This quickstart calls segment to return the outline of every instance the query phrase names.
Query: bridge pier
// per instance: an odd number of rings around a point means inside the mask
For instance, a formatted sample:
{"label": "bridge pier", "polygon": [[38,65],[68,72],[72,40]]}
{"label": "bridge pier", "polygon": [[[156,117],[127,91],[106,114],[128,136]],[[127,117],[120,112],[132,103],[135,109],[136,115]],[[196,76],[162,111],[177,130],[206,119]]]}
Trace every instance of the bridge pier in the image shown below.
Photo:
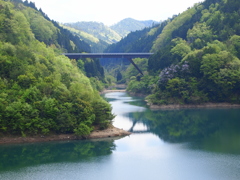
{"label": "bridge pier", "polygon": [[133,65],[139,72],[143,77],[144,74],[143,73],[134,62],[132,59],[133,58],[127,58]]}

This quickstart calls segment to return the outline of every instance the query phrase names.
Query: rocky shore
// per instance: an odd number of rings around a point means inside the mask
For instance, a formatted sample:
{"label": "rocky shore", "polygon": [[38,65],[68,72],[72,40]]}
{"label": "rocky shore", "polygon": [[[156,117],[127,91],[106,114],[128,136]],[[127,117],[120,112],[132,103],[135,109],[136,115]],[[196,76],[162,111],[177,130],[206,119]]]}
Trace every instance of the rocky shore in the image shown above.
{"label": "rocky shore", "polygon": [[61,134],[47,135],[45,136],[41,135],[28,137],[24,137],[8,136],[0,137],[0,145],[3,144],[8,144],[27,143],[41,142],[56,141],[61,141],[74,140],[91,139],[95,139],[111,137],[118,137],[130,135],[131,133],[121,129],[112,126],[107,129],[103,130],[94,130],[89,136],[82,138],[84,137],[79,137],[74,134]]}

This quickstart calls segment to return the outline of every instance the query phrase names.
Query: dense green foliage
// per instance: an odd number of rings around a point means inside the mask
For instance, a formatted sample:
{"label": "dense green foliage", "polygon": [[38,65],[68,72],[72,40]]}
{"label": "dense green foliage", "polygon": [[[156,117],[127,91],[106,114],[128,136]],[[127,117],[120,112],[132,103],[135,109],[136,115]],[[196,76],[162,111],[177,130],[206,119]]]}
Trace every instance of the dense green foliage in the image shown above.
{"label": "dense green foliage", "polygon": [[151,50],[153,41],[154,41],[161,32],[164,27],[167,23],[167,21],[163,21],[160,25],[154,25],[153,27],[143,28],[145,29],[135,31],[128,34],[127,36],[117,43],[111,45],[104,51],[107,52],[116,52],[114,53],[121,52],[148,52]]}
{"label": "dense green foliage", "polygon": [[[140,39],[139,37],[146,35],[146,33],[148,33],[150,29],[151,28],[144,28],[146,29],[136,31],[134,32],[129,33],[126,37],[117,43],[109,46],[108,47],[104,52],[112,52],[116,53],[125,52],[140,52],[144,51],[147,48],[146,43],[144,47],[139,43]],[[151,45],[149,49],[145,51],[149,51],[151,47]],[[136,45],[136,47],[132,47],[135,45]],[[133,42],[137,42],[133,44]],[[142,49],[143,48],[145,49]]]}
{"label": "dense green foliage", "polygon": [[156,22],[151,20],[147,21],[139,21],[134,19],[128,18],[127,18],[111,26],[107,26],[102,23],[94,22],[87,22],[67,23],[61,26],[69,30],[75,35],[82,39],[86,42],[91,45],[91,51],[96,53],[98,52],[102,52],[106,49],[108,45],[113,44],[117,42],[127,35],[131,32],[143,29],[146,27],[150,27],[156,23]]}
{"label": "dense green foliage", "polygon": [[[91,50],[90,45],[85,42],[81,40],[80,40],[78,36],[74,36],[71,32],[61,27],[56,21],[52,20],[50,20],[48,16],[41,10],[37,10],[34,3],[26,1],[24,3],[24,7],[21,0],[10,0],[15,4],[15,8],[22,12],[24,14],[28,21],[31,27],[31,29],[36,39],[48,45],[55,46],[58,48],[64,49],[62,50],[69,53],[76,52],[91,52]],[[25,6],[29,7],[31,8],[26,8]]]}
{"label": "dense green foliage", "polygon": [[157,83],[158,77],[150,76],[148,74],[147,70],[148,60],[146,59],[137,58],[135,59],[134,60],[135,64],[140,68],[144,75],[143,77],[138,71],[132,64],[128,66],[128,67],[125,72],[124,70],[122,73],[123,74],[123,78],[122,78],[127,85],[127,91],[136,94],[150,94],[154,88],[156,83]]}
{"label": "dense green foliage", "polygon": [[240,79],[239,41],[240,36],[239,21],[240,15],[238,12],[240,5],[239,1],[229,0],[228,1],[220,0],[216,1],[208,0],[200,4],[197,4],[177,17],[165,27],[153,46],[152,50],[155,51],[159,48],[161,49],[149,60],[149,72],[153,74],[160,72],[160,79],[158,82],[158,88],[154,94],[148,97],[151,102],[159,104],[188,103],[200,103],[209,101],[216,102],[225,102],[240,103],[239,85]]}
{"label": "dense green foliage", "polygon": [[[77,135],[86,136],[91,132],[94,126],[98,126],[103,129],[110,123],[114,116],[111,113],[111,108],[109,104],[101,98],[98,92],[93,88],[91,84],[95,85],[94,80],[89,80],[83,73],[89,73],[93,70],[86,71],[80,71],[79,65],[84,70],[88,67],[95,67],[101,71],[99,73],[96,69],[96,74],[88,75],[94,77],[99,75],[100,79],[104,77],[103,71],[98,63],[88,62],[90,63],[77,62],[74,60],[70,61],[67,57],[60,55],[61,51],[55,42],[50,43],[55,32],[59,32],[58,26],[42,17],[37,10],[26,6],[18,1],[12,2],[0,0],[0,133],[21,134],[24,136],[28,134],[46,134],[51,132],[58,133],[71,133],[75,132]],[[42,23],[41,27],[32,25],[35,18]],[[48,28],[49,33],[41,34]],[[73,47],[79,46],[70,41]],[[47,39],[48,43],[44,44]],[[48,37],[49,34],[53,35]]]}
{"label": "dense green foliage", "polygon": [[[120,48],[124,52],[142,52],[145,50],[155,52],[148,62],[148,72],[150,76],[160,76],[158,80],[151,92],[145,88],[152,86],[152,81],[144,86],[142,90],[136,89],[136,92],[141,91],[151,95],[147,97],[148,101],[154,104],[188,104],[209,102],[223,102],[240,103],[240,48],[240,12],[239,14],[240,2],[237,0],[207,0],[201,3],[196,4],[181,14],[165,21],[158,26],[130,34],[118,43],[111,46],[107,49],[110,53]],[[152,40],[147,38],[152,36]],[[133,89],[131,86],[129,89]]]}
{"label": "dense green foliage", "polygon": [[[121,39],[118,43],[113,44],[107,47],[104,52],[112,52],[116,53],[125,52],[149,52],[151,49],[153,42],[157,37],[167,23],[167,21],[163,21],[160,25],[153,25],[153,27],[143,28],[145,29],[135,31],[128,34],[125,38]],[[109,71],[112,69],[118,69],[115,71],[125,71],[126,69],[127,68],[122,68],[122,64],[126,65],[130,64],[129,60],[125,59],[111,59],[111,61],[101,59],[101,64]]]}

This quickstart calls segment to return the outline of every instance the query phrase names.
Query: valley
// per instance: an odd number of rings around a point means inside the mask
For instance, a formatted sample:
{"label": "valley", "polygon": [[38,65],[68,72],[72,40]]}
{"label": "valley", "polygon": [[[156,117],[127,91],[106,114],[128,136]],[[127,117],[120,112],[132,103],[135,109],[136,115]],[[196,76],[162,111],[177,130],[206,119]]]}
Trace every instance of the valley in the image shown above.
{"label": "valley", "polygon": [[68,23],[62,24],[63,27],[71,31],[71,32],[90,44],[93,52],[95,53],[102,52],[109,46],[107,45],[113,44],[118,42],[123,38],[127,36],[130,32],[132,32],[146,28],[151,27],[155,24],[158,24],[158,22],[152,20],[144,21],[140,21],[130,18],[126,18],[115,24],[109,27],[99,22],[82,22]]}
{"label": "valley", "polygon": [[[0,0],[0,180],[16,179],[20,180],[45,179],[86,179],[91,180],[102,179],[121,180],[136,179],[140,180],[153,179],[181,180],[192,179],[213,179],[224,180],[229,179],[236,180],[240,179],[240,110],[240,0],[206,0],[193,4],[182,12],[158,22],[150,20],[139,21],[131,18],[126,18],[110,26],[94,21],[76,21],[72,23],[61,23],[49,18],[47,14],[33,2],[18,0]],[[173,0],[168,9],[164,6],[171,1],[145,2],[135,1],[121,2],[116,5],[114,1],[88,1],[89,5],[82,1],[49,1],[41,0],[40,3],[46,3],[46,8],[53,8],[51,12],[73,19],[85,19],[71,12],[85,12],[84,16],[100,16],[100,12],[105,14],[110,20],[117,19],[117,15],[126,15],[128,10],[146,17],[150,14],[160,14],[162,7],[169,11],[185,2]],[[118,9],[122,14],[116,14]]]}

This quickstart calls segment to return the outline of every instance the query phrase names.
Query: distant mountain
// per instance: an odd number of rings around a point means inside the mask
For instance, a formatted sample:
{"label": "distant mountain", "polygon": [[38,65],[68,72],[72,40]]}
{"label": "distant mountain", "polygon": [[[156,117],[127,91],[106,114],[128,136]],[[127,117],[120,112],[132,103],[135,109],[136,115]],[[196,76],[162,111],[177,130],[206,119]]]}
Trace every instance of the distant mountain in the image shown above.
{"label": "distant mountain", "polygon": [[153,45],[153,43],[157,38],[158,36],[162,31],[164,27],[167,23],[169,21],[165,21],[160,24],[155,25],[151,27],[145,28],[141,30],[133,31],[135,32],[130,32],[127,36],[123,38],[118,42],[114,44],[109,45],[104,51],[104,52],[109,53],[132,52],[150,52],[151,49]]}
{"label": "distant mountain", "polygon": [[104,41],[110,44],[117,42],[122,38],[119,34],[107,26],[102,23],[96,22],[77,22],[75,23],[65,23],[64,25],[78,30],[83,31],[94,36],[95,37]]}
{"label": "distant mountain", "polygon": [[129,33],[141,30],[145,28],[153,27],[153,25],[160,24],[157,22],[152,20],[144,21],[139,21],[131,18],[127,18],[122,20],[114,25],[109,27],[103,24],[104,23],[94,22],[84,22],[66,23],[62,25],[64,28],[69,30],[75,35],[86,42],[91,45],[91,51],[94,52],[103,52],[110,44],[114,44],[118,42],[123,38],[129,34]]}
{"label": "distant mountain", "polygon": [[93,35],[81,30],[78,30],[74,28],[67,26],[61,24],[62,27],[70,31],[73,35],[78,36],[80,40],[82,40],[86,42],[90,45],[91,49],[91,52],[97,53],[99,52],[103,52],[109,45],[109,43],[108,43],[103,40],[98,38]]}
{"label": "distant mountain", "polygon": [[131,32],[138,30],[144,29],[145,27],[149,27],[153,26],[153,25],[158,23],[158,22],[151,20],[141,21],[130,18],[126,18],[115,24],[111,26],[110,27],[110,28],[118,33],[121,37],[125,37],[126,36]]}

